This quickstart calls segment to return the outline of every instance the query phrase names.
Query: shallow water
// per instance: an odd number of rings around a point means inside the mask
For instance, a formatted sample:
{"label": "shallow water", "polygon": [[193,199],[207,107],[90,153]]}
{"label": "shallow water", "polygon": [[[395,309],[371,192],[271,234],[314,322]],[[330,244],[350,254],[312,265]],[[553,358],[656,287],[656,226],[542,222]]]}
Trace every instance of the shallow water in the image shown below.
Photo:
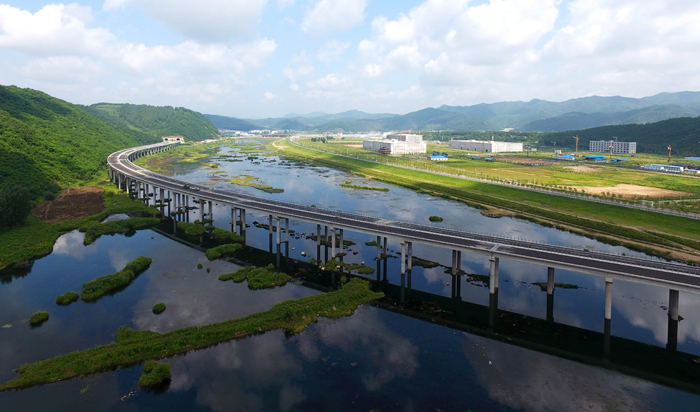
{"label": "shallow water", "polygon": [[[650,410],[655,411],[700,410],[698,395],[597,366],[596,359],[582,363],[526,343],[531,330],[508,337],[460,331],[407,316],[399,305],[390,310],[364,305],[352,316],[333,320],[323,319],[293,337],[278,330],[164,360],[172,365],[172,382],[163,394],[138,389],[142,365],[25,390],[0,393],[0,411],[51,410],[160,410],[227,411],[231,410],[302,411],[330,410],[401,411],[437,410],[450,411]],[[270,290],[250,291],[245,284],[217,281],[220,274],[236,270],[238,266],[222,260],[208,262],[204,254],[150,230],[143,230],[132,236],[103,236],[90,246],[82,246],[83,234],[74,231],[59,238],[52,253],[27,267],[0,272],[0,325],[12,325],[0,330],[0,382],[12,379],[14,369],[24,363],[111,342],[118,326],[165,331],[189,325],[200,325],[263,311],[280,301],[316,294],[315,290],[292,283]],[[489,219],[460,203],[427,197],[404,189],[369,181],[373,185],[390,187],[390,192],[367,192],[337,187],[348,179],[359,185],[365,180],[325,168],[280,165],[276,161],[257,164],[247,161],[221,163],[229,175],[252,174],[274,187],[284,187],[285,193],[269,194],[247,187],[232,187],[277,199],[430,224],[426,217],[435,214],[445,217],[444,226],[629,254],[635,253],[511,218]],[[666,344],[668,290],[618,281],[613,288],[612,335],[654,345],[664,356],[674,357],[660,349]],[[556,282],[578,284],[579,289],[556,289],[554,301],[554,325],[569,325],[596,332],[603,332],[603,278],[557,270]],[[530,282],[546,281],[546,268],[502,260],[498,306],[501,310],[531,316],[521,321],[543,328],[546,309],[546,294]],[[413,292],[425,292],[456,307],[470,305],[476,324],[487,324],[488,289],[461,278],[461,297],[452,299],[452,279],[442,266],[430,269],[415,267],[411,274]],[[55,296],[70,290],[80,291],[81,283],[118,270],[139,255],[153,257],[153,265],[124,290],[90,305],[80,301],[66,308],[55,305]],[[681,293],[678,351],[700,355],[700,330],[696,321],[700,303],[695,294]],[[315,226],[291,221],[289,227],[297,232],[290,240],[289,256],[304,261],[316,256],[315,242],[301,235],[315,233]],[[368,236],[346,232],[344,238],[357,244],[346,249],[345,262],[365,262],[375,268],[376,248],[364,245]],[[414,256],[450,265],[450,250],[414,245]],[[464,253],[461,266],[467,273],[488,274],[488,259]],[[206,171],[188,164],[174,169],[182,179],[197,183],[209,182]],[[379,275],[392,285],[400,284],[399,259],[390,257]],[[269,246],[268,230],[249,227],[246,243],[267,250]],[[39,328],[30,328],[27,318],[37,310],[49,310],[51,318]],[[220,206],[214,210],[215,225],[230,230],[230,211]],[[267,223],[267,216],[248,210],[247,221]],[[154,315],[150,308],[161,300],[168,305],[164,314]],[[389,240],[389,249],[400,250],[397,241]],[[613,353],[620,342],[613,341]]]}

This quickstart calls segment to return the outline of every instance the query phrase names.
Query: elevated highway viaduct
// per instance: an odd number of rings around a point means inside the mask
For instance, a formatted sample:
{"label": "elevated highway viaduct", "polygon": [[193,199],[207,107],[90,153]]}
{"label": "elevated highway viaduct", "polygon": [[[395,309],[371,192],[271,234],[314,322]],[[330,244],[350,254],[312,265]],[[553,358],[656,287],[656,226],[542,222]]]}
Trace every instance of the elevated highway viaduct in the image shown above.
{"label": "elevated highway viaduct", "polygon": [[192,184],[143,169],[131,162],[137,158],[170,149],[179,143],[160,143],[121,150],[112,154],[108,158],[110,178],[125,191],[141,193],[150,202],[151,193],[165,216],[165,209],[187,210],[197,201],[203,212],[208,208],[208,216],[212,219],[213,203],[231,207],[232,222],[240,221],[240,231],[245,235],[245,210],[255,210],[269,215],[269,230],[272,237],[274,218],[277,226],[276,235],[277,246],[281,243],[281,222],[285,221],[285,241],[289,241],[289,219],[316,224],[317,246],[320,246],[322,225],[326,235],[331,232],[331,257],[336,257],[336,235],[340,234],[338,245],[342,250],[343,230],[377,236],[377,260],[382,259],[387,251],[387,237],[399,240],[401,247],[401,278],[403,286],[406,270],[411,270],[413,242],[452,250],[452,276],[460,276],[461,251],[487,256],[490,262],[489,285],[491,299],[496,301],[499,282],[499,260],[505,259],[547,266],[548,317],[550,317],[553,298],[555,269],[563,269],[605,278],[605,325],[608,332],[612,313],[612,286],[615,279],[669,288],[669,342],[674,342],[677,331],[679,291],[700,293],[700,268],[673,262],[666,262],[539,243],[391,220],[351,213],[271,200],[234,191],[222,190]]}

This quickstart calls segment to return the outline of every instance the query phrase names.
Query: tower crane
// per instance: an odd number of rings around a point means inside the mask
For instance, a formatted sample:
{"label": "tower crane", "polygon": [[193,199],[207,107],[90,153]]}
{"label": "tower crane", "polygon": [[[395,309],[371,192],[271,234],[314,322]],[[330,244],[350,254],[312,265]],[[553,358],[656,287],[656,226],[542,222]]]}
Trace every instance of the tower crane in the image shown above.
{"label": "tower crane", "polygon": [[576,144],[575,157],[578,157],[578,150],[579,136],[575,136],[573,137],[576,141]]}
{"label": "tower crane", "polygon": [[669,152],[668,155],[668,163],[670,163],[671,155],[672,151],[671,153],[672,146],[669,144],[667,148]]}
{"label": "tower crane", "polygon": [[614,146],[612,142],[609,144],[610,154],[611,159],[612,161],[613,148]]}

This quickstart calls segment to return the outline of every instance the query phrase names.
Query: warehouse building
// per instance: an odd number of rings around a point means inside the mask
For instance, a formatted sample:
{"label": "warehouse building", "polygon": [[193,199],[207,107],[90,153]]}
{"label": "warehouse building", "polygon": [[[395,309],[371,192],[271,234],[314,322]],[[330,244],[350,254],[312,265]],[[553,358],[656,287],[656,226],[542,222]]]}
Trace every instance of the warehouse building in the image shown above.
{"label": "warehouse building", "polygon": [[523,143],[508,142],[490,141],[464,140],[451,140],[449,143],[449,147],[455,149],[467,150],[492,153],[507,152],[523,152]]}
{"label": "warehouse building", "polygon": [[378,140],[367,140],[363,141],[363,148],[368,150],[398,155],[411,154],[421,154],[427,152],[427,146],[423,139],[423,135],[407,134],[389,134],[386,139]]}
{"label": "warehouse building", "polygon": [[589,141],[589,151],[594,152],[610,152],[610,146],[612,143],[612,153],[636,154],[636,142],[619,142],[615,140],[611,140],[607,141]]}

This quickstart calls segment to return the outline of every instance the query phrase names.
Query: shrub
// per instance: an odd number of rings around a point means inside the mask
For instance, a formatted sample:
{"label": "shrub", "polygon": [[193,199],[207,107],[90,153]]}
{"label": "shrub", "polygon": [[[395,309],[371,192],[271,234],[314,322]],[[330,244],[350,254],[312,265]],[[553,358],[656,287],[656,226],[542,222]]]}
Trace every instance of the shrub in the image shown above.
{"label": "shrub", "polygon": [[159,363],[154,360],[150,360],[145,363],[144,370],[144,374],[139,379],[139,385],[142,387],[153,387],[165,383],[171,379],[171,368],[169,364],[165,363]]}
{"label": "shrub", "polygon": [[146,270],[152,261],[152,258],[140,256],[126,266],[122,271],[108,275],[99,277],[89,282],[83,284],[81,299],[85,301],[94,301],[109,292],[128,285],[141,273]]}
{"label": "shrub", "polygon": [[432,222],[442,222],[443,220],[443,218],[439,216],[433,215],[434,216],[430,216],[429,219]]}
{"label": "shrub", "polygon": [[70,291],[58,296],[56,299],[56,303],[59,305],[63,305],[65,306],[77,301],[79,298],[79,294],[75,292],[71,291]]}
{"label": "shrub", "polygon": [[165,311],[166,307],[166,305],[162,302],[155,304],[152,310],[154,314],[159,314]]}
{"label": "shrub", "polygon": [[34,313],[30,318],[30,324],[33,325],[37,325],[42,323],[48,320],[49,318],[49,313],[45,311],[41,311]]}
{"label": "shrub", "polygon": [[214,240],[221,243],[243,243],[243,237],[233,232],[218,228],[214,228],[211,235]]}
{"label": "shrub", "polygon": [[373,274],[375,271],[375,269],[368,266],[362,266],[362,267],[358,269],[358,273],[361,274]]}
{"label": "shrub", "polygon": [[31,200],[31,194],[28,188],[21,186],[15,186],[0,189],[0,228],[16,225],[22,225],[30,214],[32,209]]}
{"label": "shrub", "polygon": [[197,267],[198,269],[202,269],[203,267],[204,266],[200,263],[198,263]]}
{"label": "shrub", "polygon": [[205,253],[206,256],[210,261],[235,252],[242,246],[239,244],[225,244],[223,245],[208,249]]}
{"label": "shrub", "polygon": [[177,224],[180,229],[184,230],[186,236],[197,237],[203,235],[206,231],[203,225],[184,222],[178,222]]}

